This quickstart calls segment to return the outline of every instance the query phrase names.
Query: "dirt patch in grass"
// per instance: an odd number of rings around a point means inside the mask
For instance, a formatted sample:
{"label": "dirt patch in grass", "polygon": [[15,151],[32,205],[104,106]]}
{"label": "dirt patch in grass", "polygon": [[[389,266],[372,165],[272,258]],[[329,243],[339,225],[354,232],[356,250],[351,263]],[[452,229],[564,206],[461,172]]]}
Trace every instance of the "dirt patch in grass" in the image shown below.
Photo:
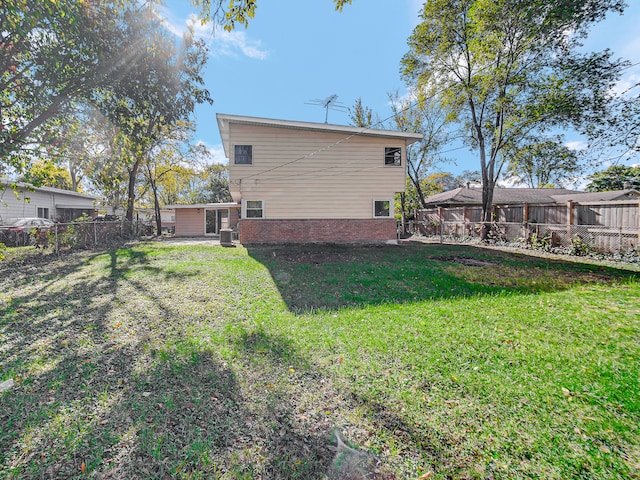
{"label": "dirt patch in grass", "polygon": [[297,248],[289,250],[282,250],[272,253],[273,257],[279,260],[290,264],[311,265],[322,265],[330,263],[352,262],[357,260],[358,256],[352,253],[318,249],[310,250],[300,250]]}
{"label": "dirt patch in grass", "polygon": [[498,264],[495,262],[474,258],[457,256],[437,256],[432,259],[445,262],[452,262],[462,264],[462,265],[479,267],[494,266]]}

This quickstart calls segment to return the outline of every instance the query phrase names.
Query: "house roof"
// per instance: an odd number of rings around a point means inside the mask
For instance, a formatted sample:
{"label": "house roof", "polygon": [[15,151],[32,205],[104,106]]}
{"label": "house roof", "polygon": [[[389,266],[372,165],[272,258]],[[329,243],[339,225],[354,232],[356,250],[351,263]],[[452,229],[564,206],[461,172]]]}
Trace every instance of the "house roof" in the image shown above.
{"label": "house roof", "polygon": [[216,116],[226,156],[229,156],[229,124],[251,125],[312,131],[344,134],[349,136],[353,135],[381,137],[403,139],[409,144],[413,143],[423,138],[422,134],[416,133],[368,128],[321,123],[294,121],[245,116],[224,114],[218,113]]}
{"label": "house roof", "polygon": [[168,205],[164,208],[171,209],[187,209],[200,208],[219,209],[236,208],[240,208],[240,204],[232,202],[226,203],[210,203],[190,204]]}
{"label": "house roof", "polygon": [[[526,188],[494,188],[493,204],[503,204],[536,203],[540,204],[551,203],[557,203],[555,196],[564,194],[567,195],[578,193],[568,189],[550,188],[542,188],[538,189]],[[463,187],[430,196],[425,199],[426,203],[432,205],[482,205],[482,189],[478,188],[473,188]]]}
{"label": "house roof", "polygon": [[555,195],[552,197],[559,203],[565,203],[569,201],[582,202],[614,201],[633,200],[640,198],[640,192],[634,189],[627,189],[625,190],[598,192],[574,192],[573,194]]}
{"label": "house roof", "polygon": [[[89,200],[96,200],[98,197],[94,195],[86,194],[73,191],[67,190],[51,187],[41,186],[43,187],[36,187],[31,184],[23,182],[16,182],[15,185],[19,188],[52,193],[57,194],[62,194],[75,197],[88,199]],[[10,187],[14,183],[2,180],[0,183],[4,188]]]}

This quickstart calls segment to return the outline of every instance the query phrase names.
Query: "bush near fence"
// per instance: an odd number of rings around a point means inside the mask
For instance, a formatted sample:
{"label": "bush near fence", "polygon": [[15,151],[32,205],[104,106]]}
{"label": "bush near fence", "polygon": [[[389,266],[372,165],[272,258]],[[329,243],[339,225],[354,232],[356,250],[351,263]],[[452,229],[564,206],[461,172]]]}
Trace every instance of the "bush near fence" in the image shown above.
{"label": "bush near fence", "polygon": [[[506,243],[521,243],[538,248],[547,249],[556,248],[567,249],[578,252],[620,253],[630,251],[640,251],[640,201],[625,201],[587,202],[567,202],[567,204],[541,204],[497,205],[493,207],[492,217],[495,221],[489,223],[490,241]],[[414,224],[409,226],[415,234],[431,237],[446,238],[459,241],[479,237],[481,206],[451,206],[422,209],[416,211]]]}
{"label": "bush near fence", "polygon": [[[495,243],[512,244],[517,244],[547,251],[561,250],[576,255],[585,255],[589,253],[623,253],[631,251],[640,252],[640,229],[614,228],[604,226],[584,225],[530,224],[502,222],[490,222],[488,241]],[[417,235],[443,240],[462,242],[480,240],[481,222],[450,222],[422,221],[409,224],[405,227]]]}
{"label": "bush near fence", "polygon": [[38,228],[23,232],[0,232],[0,242],[8,246],[25,246],[32,245],[38,248],[52,248],[57,252],[75,249],[94,249],[114,247],[138,238],[143,235],[145,227],[141,222],[116,221],[108,222],[81,221],[69,223],[56,223],[52,228]]}

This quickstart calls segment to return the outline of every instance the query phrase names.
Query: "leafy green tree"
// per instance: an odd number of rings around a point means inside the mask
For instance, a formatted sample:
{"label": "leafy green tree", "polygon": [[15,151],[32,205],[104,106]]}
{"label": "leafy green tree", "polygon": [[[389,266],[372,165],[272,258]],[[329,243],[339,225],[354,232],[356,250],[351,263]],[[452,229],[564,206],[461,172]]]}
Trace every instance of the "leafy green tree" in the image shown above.
{"label": "leafy green tree", "polygon": [[505,164],[505,149],[518,144],[526,136],[569,125],[581,128],[609,115],[610,88],[618,77],[623,62],[611,60],[611,52],[580,54],[576,49],[592,24],[602,19],[609,12],[623,12],[623,0],[562,0],[551,2],[539,0],[427,0],[422,11],[422,23],[417,26],[409,40],[409,51],[402,60],[404,78],[426,97],[436,99],[439,104],[448,109],[467,134],[467,141],[478,153],[483,188],[482,201],[483,239],[487,236],[495,185]]}
{"label": "leafy green tree", "polygon": [[96,95],[95,104],[120,130],[126,138],[124,144],[128,155],[124,156],[128,175],[128,185],[126,219],[132,220],[135,206],[136,186],[141,167],[155,149],[164,142],[167,132],[171,132],[182,122],[188,122],[197,103],[212,103],[209,93],[203,86],[202,70],[206,62],[207,52],[205,43],[194,39],[191,31],[187,33],[179,50],[169,32],[158,22],[154,22],[155,14],[150,6],[148,10],[129,13],[128,35],[138,38],[138,47],[144,53],[131,68],[130,74],[123,78],[118,91],[107,90],[101,95]]}
{"label": "leafy green tree", "polygon": [[585,189],[592,192],[611,191],[629,189],[636,189],[640,190],[640,165],[631,166],[615,165],[609,167],[603,171],[597,172],[589,176],[590,182]]}
{"label": "leafy green tree", "polygon": [[577,153],[573,150],[562,144],[562,137],[557,137],[540,141],[532,140],[532,142],[508,151],[509,162],[504,177],[513,179],[519,184],[524,184],[531,188],[543,188],[560,186],[562,182],[579,173],[581,169]]}
{"label": "leafy green tree", "polygon": [[67,190],[71,190],[71,179],[68,171],[65,169],[58,166],[54,163],[49,161],[40,161],[32,164],[28,171],[23,176],[19,177],[19,181],[27,182],[35,186],[41,186],[52,187]]}
{"label": "leafy green tree", "polygon": [[76,0],[41,1],[37,0],[4,0],[0,5],[0,123],[0,161],[19,170],[24,170],[28,158],[34,154],[31,146],[40,143],[41,128],[75,100],[85,100],[98,88],[114,86],[129,66],[135,62],[135,46],[124,42],[123,35],[124,13],[132,4],[128,0],[84,2]]}
{"label": "leafy green tree", "polygon": [[373,124],[373,112],[370,108],[363,105],[361,97],[358,97],[353,107],[348,108],[349,117],[352,125],[359,127],[371,127]]}
{"label": "leafy green tree", "polygon": [[195,203],[221,203],[233,201],[230,194],[228,179],[228,166],[221,164],[213,164],[206,167],[204,171],[199,176],[199,181],[197,190],[194,196]]}

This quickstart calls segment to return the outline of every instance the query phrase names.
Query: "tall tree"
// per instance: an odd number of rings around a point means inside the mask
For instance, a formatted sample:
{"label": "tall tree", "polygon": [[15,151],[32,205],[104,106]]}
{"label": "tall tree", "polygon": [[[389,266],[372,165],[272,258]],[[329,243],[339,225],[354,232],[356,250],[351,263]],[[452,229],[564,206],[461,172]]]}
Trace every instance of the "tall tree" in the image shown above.
{"label": "tall tree", "polygon": [[395,129],[402,131],[422,133],[424,138],[408,147],[406,163],[407,173],[422,207],[424,208],[426,195],[423,189],[423,181],[429,169],[438,163],[446,161],[440,153],[441,147],[447,143],[451,137],[449,129],[449,118],[445,109],[439,108],[438,104],[431,99],[422,98],[415,102],[410,101],[415,99],[402,99],[395,93],[389,95],[393,113],[392,124]]}
{"label": "tall tree", "polygon": [[128,177],[128,194],[126,218],[132,220],[135,206],[136,184],[141,167],[152,151],[164,141],[166,132],[171,131],[181,122],[188,122],[197,103],[212,102],[209,92],[204,88],[201,73],[206,61],[207,51],[205,43],[194,39],[191,31],[187,33],[178,51],[172,37],[155,19],[155,13],[150,6],[143,10],[130,12],[127,33],[138,40],[139,46],[145,53],[131,69],[131,75],[124,76],[118,90],[101,91],[94,101],[110,120],[120,129],[127,139],[126,143],[129,153],[127,165]]}
{"label": "tall tree", "polygon": [[487,238],[494,189],[505,162],[505,149],[518,143],[525,136],[543,132],[549,128],[571,125],[579,128],[607,115],[610,88],[618,77],[623,62],[612,60],[608,51],[583,55],[576,51],[591,24],[602,19],[609,11],[622,12],[624,5],[623,0],[561,0],[550,2],[543,0],[427,0],[421,13],[422,23],[417,26],[409,40],[409,51],[402,60],[404,78],[425,96],[437,99],[440,105],[450,109],[467,133],[467,141],[478,153],[482,178],[482,237]]}
{"label": "tall tree", "polygon": [[562,143],[562,137],[556,137],[541,140],[535,139],[523,146],[507,150],[509,161],[505,174],[506,178],[513,179],[516,184],[523,184],[531,188],[557,187],[579,173],[580,167],[577,153]]}

